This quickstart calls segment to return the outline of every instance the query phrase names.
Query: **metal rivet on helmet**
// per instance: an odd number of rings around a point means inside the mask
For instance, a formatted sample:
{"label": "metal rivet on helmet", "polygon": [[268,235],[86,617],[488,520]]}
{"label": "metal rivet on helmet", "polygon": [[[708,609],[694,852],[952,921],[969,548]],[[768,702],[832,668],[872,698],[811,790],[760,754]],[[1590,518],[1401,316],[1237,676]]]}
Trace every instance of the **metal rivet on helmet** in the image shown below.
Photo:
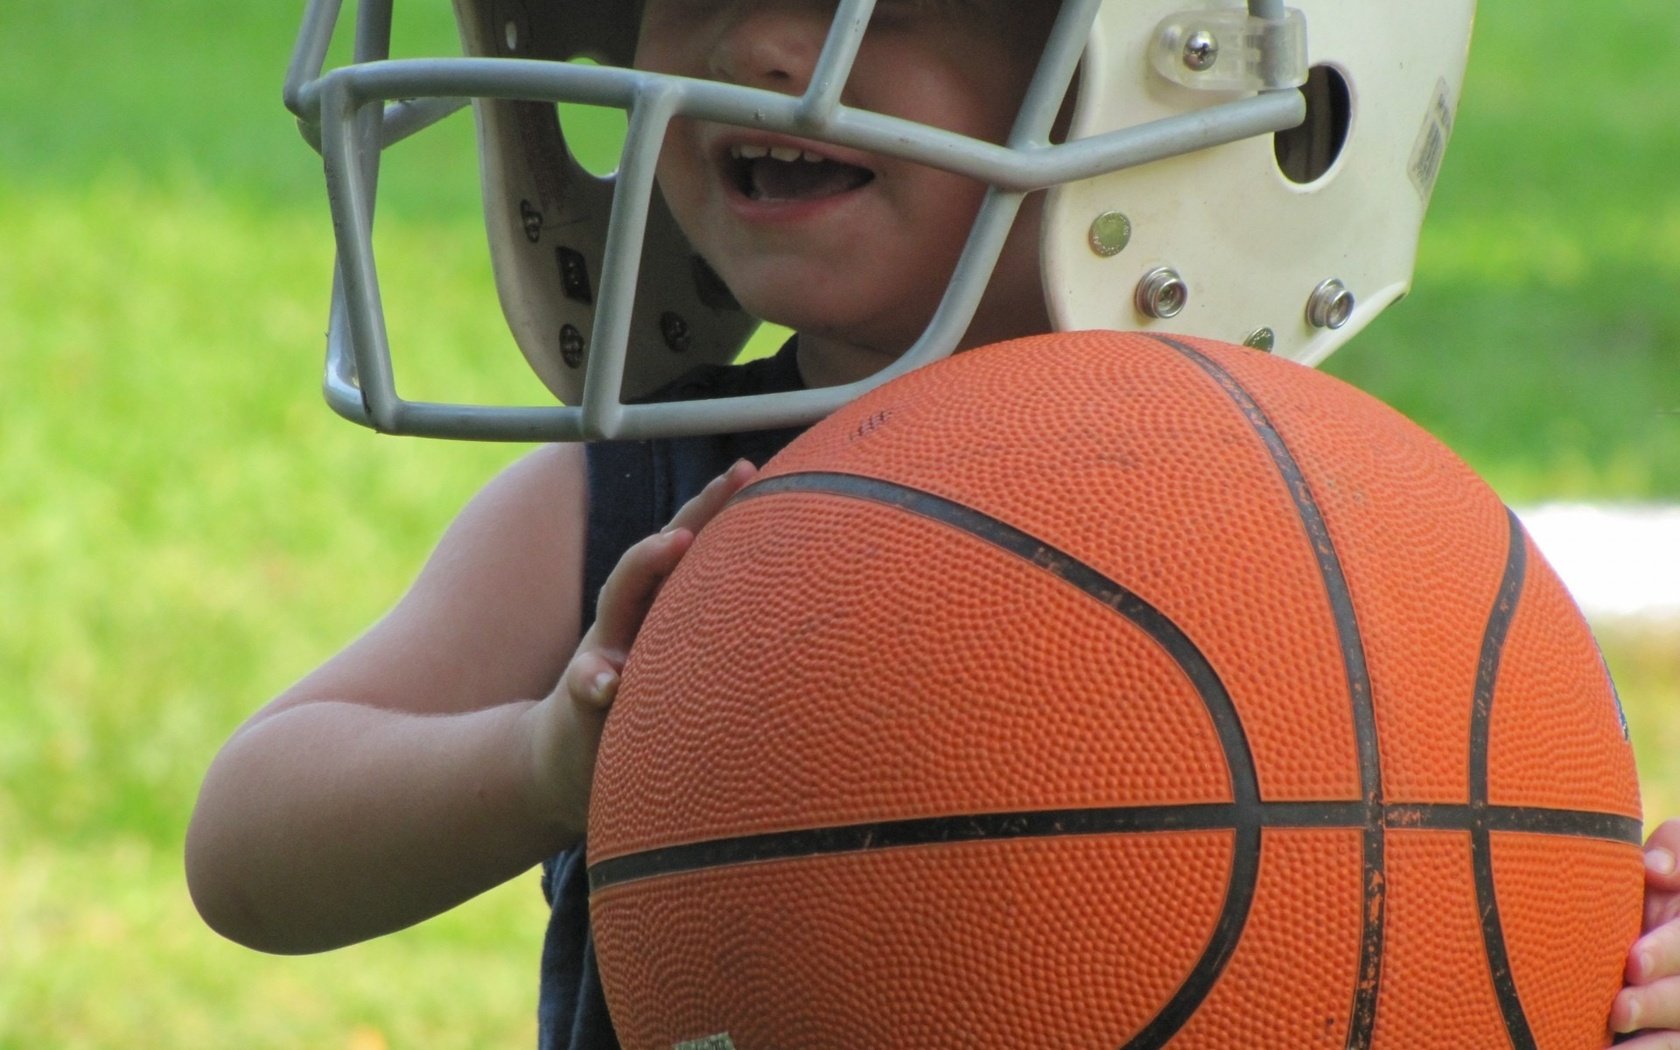
{"label": "metal rivet on helmet", "polygon": [[1159,267],[1144,275],[1137,287],[1135,295],[1135,304],[1138,310],[1147,316],[1158,319],[1166,319],[1178,316],[1188,303],[1189,287],[1177,272],[1169,267]]}
{"label": "metal rivet on helmet", "polygon": [[1339,329],[1345,326],[1351,318],[1355,305],[1355,298],[1342,281],[1333,278],[1324,281],[1315,288],[1309,299],[1306,312],[1309,323],[1318,328]]}
{"label": "metal rivet on helmet", "polygon": [[1091,224],[1088,235],[1089,243],[1094,253],[1105,258],[1117,255],[1127,247],[1132,235],[1132,225],[1128,216],[1118,211],[1106,211],[1099,215]]}
{"label": "metal rivet on helmet", "polygon": [[1269,327],[1260,327],[1251,332],[1243,341],[1244,346],[1270,353],[1275,349],[1276,335],[1275,330]]}

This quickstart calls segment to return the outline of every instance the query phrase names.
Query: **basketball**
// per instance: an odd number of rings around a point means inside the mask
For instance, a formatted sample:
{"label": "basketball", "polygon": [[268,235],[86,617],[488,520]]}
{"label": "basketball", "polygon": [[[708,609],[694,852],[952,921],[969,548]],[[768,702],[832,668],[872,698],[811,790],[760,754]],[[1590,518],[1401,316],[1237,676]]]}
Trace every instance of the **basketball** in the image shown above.
{"label": "basketball", "polygon": [[799,437],[706,527],[658,598],[634,648],[601,744],[587,837],[593,932],[609,1006],[624,1046],[664,1050],[838,1048],[1583,1048],[1608,1046],[1607,1014],[1642,915],[1641,818],[1633,759],[1615,692],[1585,621],[1516,518],[1466,464],[1397,412],[1327,375],[1248,349],[1183,337],[1087,332],[1038,337],[975,350],[912,372],[863,396]]}

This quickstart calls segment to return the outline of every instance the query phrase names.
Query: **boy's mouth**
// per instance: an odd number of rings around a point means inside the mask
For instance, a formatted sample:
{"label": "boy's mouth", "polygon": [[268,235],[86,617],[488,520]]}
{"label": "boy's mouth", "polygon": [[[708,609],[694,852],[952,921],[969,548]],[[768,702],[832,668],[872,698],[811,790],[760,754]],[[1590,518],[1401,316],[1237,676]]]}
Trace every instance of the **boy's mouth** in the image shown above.
{"label": "boy's mouth", "polygon": [[792,146],[753,144],[734,144],[729,149],[729,174],[736,189],[749,199],[756,201],[807,201],[830,197],[854,190],[872,181],[876,175],[869,169],[836,161],[811,151]]}

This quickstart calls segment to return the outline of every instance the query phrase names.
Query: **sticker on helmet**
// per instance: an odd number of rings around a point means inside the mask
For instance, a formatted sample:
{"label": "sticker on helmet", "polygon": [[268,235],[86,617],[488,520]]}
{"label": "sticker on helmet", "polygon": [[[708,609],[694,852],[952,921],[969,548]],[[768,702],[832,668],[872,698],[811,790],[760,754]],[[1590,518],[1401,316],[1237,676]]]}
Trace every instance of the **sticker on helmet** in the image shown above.
{"label": "sticker on helmet", "polygon": [[1454,107],[1449,86],[1443,78],[1438,82],[1433,101],[1428,110],[1416,141],[1409,165],[1409,174],[1422,199],[1427,202],[1431,196],[1451,132],[1454,116]]}

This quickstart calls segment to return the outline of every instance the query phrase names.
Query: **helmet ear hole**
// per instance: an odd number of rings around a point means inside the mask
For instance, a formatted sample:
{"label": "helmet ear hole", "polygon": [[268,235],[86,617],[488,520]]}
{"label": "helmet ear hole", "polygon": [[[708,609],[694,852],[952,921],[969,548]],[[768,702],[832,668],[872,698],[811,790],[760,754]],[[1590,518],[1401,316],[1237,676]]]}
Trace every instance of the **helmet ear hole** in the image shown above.
{"label": "helmet ear hole", "polygon": [[1280,171],[1292,182],[1305,185],[1318,181],[1334,166],[1346,143],[1351,117],[1350,91],[1347,82],[1339,71],[1330,66],[1321,65],[1311,68],[1306,84],[1300,89],[1306,100],[1306,117],[1299,126],[1274,134],[1274,151]]}
{"label": "helmet ear hole", "polygon": [[[597,106],[581,103],[556,102],[558,118],[568,148],[577,162],[592,175],[602,178],[612,175],[619,166],[627,134],[628,120],[626,112],[615,107]],[[576,56],[568,61],[586,65],[600,65],[592,57]]]}

